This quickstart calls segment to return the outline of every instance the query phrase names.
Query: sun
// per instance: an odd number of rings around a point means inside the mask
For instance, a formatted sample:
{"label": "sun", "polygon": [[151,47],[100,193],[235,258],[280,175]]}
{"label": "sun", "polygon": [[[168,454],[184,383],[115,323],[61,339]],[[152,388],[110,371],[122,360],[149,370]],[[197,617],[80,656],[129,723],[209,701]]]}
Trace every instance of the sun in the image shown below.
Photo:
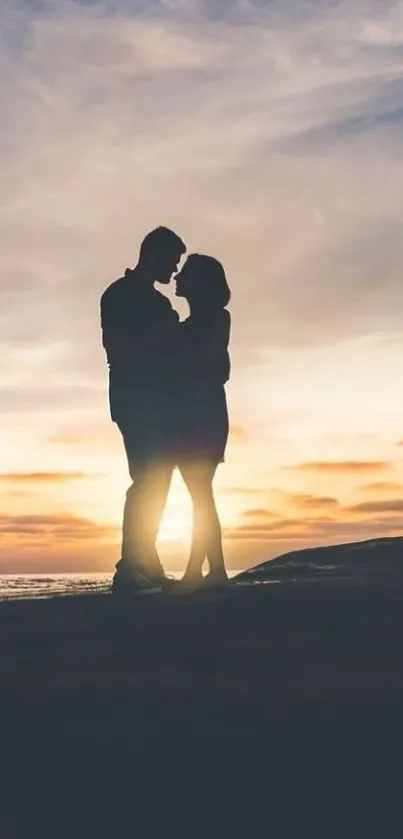
{"label": "sun", "polygon": [[160,525],[159,534],[159,539],[163,542],[188,542],[191,534],[191,517],[184,516],[180,512],[167,510]]}
{"label": "sun", "polygon": [[192,525],[192,516],[190,499],[182,482],[179,476],[174,474],[166,508],[161,523],[159,531],[159,539],[163,542],[181,542],[186,543],[190,540]]}

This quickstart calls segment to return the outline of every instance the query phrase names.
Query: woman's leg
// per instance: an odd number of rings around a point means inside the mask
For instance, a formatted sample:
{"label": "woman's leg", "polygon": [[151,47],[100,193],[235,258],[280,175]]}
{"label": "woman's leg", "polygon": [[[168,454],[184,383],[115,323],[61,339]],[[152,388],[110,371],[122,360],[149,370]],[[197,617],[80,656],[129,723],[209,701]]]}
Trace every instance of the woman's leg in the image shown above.
{"label": "woman's leg", "polygon": [[179,466],[180,472],[191,497],[193,512],[193,521],[191,547],[190,554],[184,577],[184,581],[195,582],[202,581],[202,569],[206,558],[207,544],[208,520],[208,504],[206,511],[205,496],[205,489],[203,479],[200,475],[200,471],[199,464],[189,461]]}
{"label": "woman's leg", "polygon": [[191,496],[193,504],[193,529],[191,551],[189,560],[185,575],[185,579],[201,579],[204,560],[208,560],[210,567],[210,581],[227,578],[222,547],[222,533],[215,502],[212,483],[216,469],[216,464],[209,461],[199,461],[185,464],[180,466],[180,471]]}

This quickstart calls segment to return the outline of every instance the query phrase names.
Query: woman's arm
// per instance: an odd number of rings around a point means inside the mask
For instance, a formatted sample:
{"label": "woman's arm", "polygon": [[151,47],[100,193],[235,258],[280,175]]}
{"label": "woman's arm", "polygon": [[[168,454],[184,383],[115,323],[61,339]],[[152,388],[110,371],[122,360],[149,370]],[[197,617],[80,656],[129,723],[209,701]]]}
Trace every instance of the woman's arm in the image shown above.
{"label": "woman's arm", "polygon": [[[198,329],[188,335],[188,340],[183,343],[181,355],[178,366],[178,371],[188,379],[190,386],[194,383],[195,387],[202,381],[217,378],[223,384],[229,379],[229,372],[228,348],[231,328],[231,320],[229,310],[223,310],[217,318],[207,322]],[[219,365],[223,363],[223,359],[225,364],[225,369],[220,376]]]}
{"label": "woman's arm", "polygon": [[213,365],[228,348],[230,338],[231,322],[231,317],[229,311],[224,309],[214,325],[214,327],[208,335],[205,345],[201,353],[201,365],[205,365],[209,368]]}

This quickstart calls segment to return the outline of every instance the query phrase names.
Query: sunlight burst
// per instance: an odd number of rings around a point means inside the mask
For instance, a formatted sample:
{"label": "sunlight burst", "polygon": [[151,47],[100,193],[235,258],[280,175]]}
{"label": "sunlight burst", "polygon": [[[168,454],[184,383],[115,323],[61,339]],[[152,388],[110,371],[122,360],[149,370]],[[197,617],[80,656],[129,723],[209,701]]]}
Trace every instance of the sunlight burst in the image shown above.
{"label": "sunlight burst", "polygon": [[185,488],[179,476],[175,473],[173,479],[167,505],[161,523],[159,533],[159,539],[162,541],[187,542],[190,540],[192,524],[192,517],[190,500]]}

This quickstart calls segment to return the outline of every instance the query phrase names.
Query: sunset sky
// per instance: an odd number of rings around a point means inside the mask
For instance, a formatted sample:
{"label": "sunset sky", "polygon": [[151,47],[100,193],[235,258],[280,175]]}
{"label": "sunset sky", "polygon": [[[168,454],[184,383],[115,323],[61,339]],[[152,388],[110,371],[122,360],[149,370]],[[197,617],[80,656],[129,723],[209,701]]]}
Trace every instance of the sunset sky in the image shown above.
{"label": "sunset sky", "polygon": [[[403,3],[372,0],[106,0],[5,0],[0,7],[1,46],[0,223],[1,248],[0,361],[2,440],[0,531],[0,572],[110,571],[118,558],[120,516],[128,478],[120,435],[109,419],[106,366],[100,340],[99,297],[106,286],[136,262],[138,246],[145,233],[160,223],[174,228],[193,250],[214,254],[224,263],[233,292],[232,378],[228,390],[232,429],[226,460],[215,479],[229,568],[241,568],[294,548],[403,533],[403,232]],[[191,518],[188,498],[176,477],[162,528],[160,548],[167,569],[184,568]]]}

